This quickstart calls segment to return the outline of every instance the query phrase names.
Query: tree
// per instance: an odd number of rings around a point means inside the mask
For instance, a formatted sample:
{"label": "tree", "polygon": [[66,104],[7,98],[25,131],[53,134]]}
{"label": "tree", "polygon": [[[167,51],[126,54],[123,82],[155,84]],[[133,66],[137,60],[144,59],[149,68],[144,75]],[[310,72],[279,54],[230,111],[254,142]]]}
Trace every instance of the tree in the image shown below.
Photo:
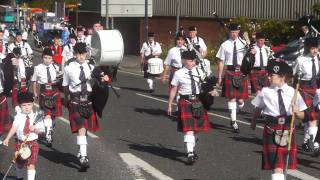
{"label": "tree", "polygon": [[319,15],[320,15],[320,3],[317,3],[313,5],[311,9],[312,9],[312,11]]}
{"label": "tree", "polygon": [[46,9],[50,9],[50,7],[54,6],[55,1],[58,1],[68,3],[75,3],[79,1],[76,0],[30,0],[30,2],[28,2],[28,6],[31,7],[38,8],[40,7]]}

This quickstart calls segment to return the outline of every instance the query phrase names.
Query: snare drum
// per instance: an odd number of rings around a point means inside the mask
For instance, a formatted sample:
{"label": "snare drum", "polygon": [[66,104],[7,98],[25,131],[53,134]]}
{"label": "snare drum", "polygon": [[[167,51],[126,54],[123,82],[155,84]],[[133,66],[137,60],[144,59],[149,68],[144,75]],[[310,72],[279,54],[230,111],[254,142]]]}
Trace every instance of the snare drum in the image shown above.
{"label": "snare drum", "polygon": [[147,72],[150,74],[157,75],[162,73],[164,69],[163,66],[163,60],[159,58],[152,58],[148,60],[148,68]]}

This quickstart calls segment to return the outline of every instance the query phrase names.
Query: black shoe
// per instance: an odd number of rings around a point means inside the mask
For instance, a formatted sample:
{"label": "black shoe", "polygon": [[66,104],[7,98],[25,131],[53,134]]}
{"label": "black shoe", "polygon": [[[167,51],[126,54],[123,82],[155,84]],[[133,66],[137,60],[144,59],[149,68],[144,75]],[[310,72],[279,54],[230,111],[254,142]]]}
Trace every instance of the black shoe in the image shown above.
{"label": "black shoe", "polygon": [[302,150],[306,152],[309,152],[310,150],[310,148],[308,144],[309,144],[307,141],[306,143],[302,144]]}
{"label": "black shoe", "polygon": [[150,89],[149,92],[151,94],[155,92],[155,90],[154,89]]}
{"label": "black shoe", "polygon": [[16,178],[16,180],[23,180],[23,178]]}
{"label": "black shoe", "polygon": [[89,165],[89,161],[87,157],[85,156],[81,156],[79,159],[80,163],[80,167],[81,166],[79,170],[81,172],[86,172],[89,167],[91,167]]}
{"label": "black shoe", "polygon": [[193,165],[195,163],[196,159],[194,153],[190,152],[189,154],[188,152],[187,159],[187,165]]}
{"label": "black shoe", "polygon": [[231,121],[230,124],[231,128],[232,128],[234,133],[240,133],[239,127],[237,123],[235,122],[237,121]]}
{"label": "black shoe", "polygon": [[320,148],[315,148],[311,156],[314,157],[318,157],[320,154]]}
{"label": "black shoe", "polygon": [[46,138],[46,146],[48,147],[52,147],[52,139],[50,138]]}

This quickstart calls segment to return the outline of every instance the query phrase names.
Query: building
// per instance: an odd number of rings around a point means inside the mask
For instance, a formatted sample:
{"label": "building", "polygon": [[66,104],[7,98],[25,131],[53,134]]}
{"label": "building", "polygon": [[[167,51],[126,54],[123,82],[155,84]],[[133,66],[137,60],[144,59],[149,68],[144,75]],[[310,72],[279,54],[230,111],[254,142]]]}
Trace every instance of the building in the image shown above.
{"label": "building", "polygon": [[[149,31],[155,32],[162,43],[168,44],[173,43],[172,37],[176,30],[176,18],[177,12],[180,12],[180,25],[186,28],[191,25],[196,25],[199,30],[199,35],[205,38],[207,44],[214,44],[218,39],[217,35],[221,31],[221,27],[217,19],[212,16],[214,12],[219,15],[220,18],[226,19],[241,16],[245,16],[251,19],[276,19],[293,21],[297,20],[302,16],[308,14],[312,14],[311,7],[315,4],[320,2],[320,0],[153,0],[153,17],[149,19]],[[144,18],[114,18],[114,27],[122,32],[125,44],[126,53],[137,54],[144,39]],[[85,26],[91,26],[93,22],[100,21],[104,23],[106,21],[100,17],[101,0],[82,0],[82,5],[79,9],[78,14],[79,21]],[[75,25],[75,10],[70,15],[71,22]],[[178,2],[180,8],[178,8]]]}

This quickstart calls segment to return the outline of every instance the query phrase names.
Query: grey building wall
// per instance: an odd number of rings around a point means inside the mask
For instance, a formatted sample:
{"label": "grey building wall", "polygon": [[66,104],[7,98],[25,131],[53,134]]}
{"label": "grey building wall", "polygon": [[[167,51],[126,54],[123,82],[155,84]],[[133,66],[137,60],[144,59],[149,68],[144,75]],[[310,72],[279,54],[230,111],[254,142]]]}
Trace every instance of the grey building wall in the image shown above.
{"label": "grey building wall", "polygon": [[252,19],[268,19],[273,18],[287,20],[297,20],[302,16],[307,14],[311,14],[312,12],[310,8],[316,3],[320,3],[320,0],[153,0],[153,16],[175,16],[177,11],[177,1],[180,1],[180,12],[181,16],[186,17],[213,17],[211,13],[216,12],[222,18],[230,18],[238,16],[245,16]]}

